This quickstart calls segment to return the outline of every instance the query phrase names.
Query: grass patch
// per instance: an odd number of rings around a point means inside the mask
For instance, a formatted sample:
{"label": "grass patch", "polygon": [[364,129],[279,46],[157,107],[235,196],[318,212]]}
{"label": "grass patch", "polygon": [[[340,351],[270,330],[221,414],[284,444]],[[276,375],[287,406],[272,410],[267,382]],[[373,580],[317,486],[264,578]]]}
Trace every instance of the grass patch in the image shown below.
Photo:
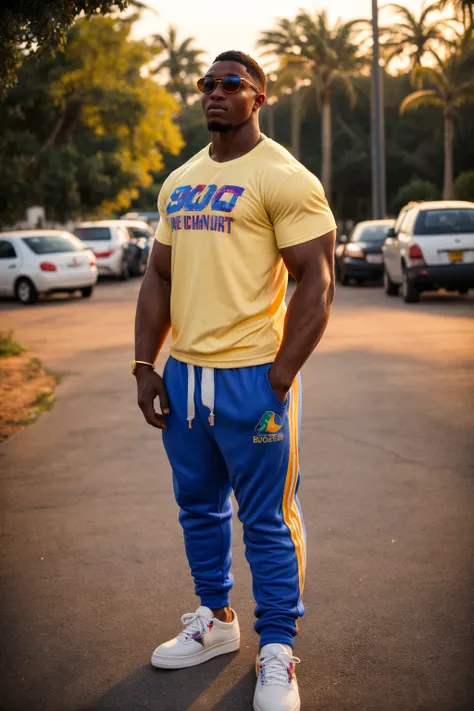
{"label": "grass patch", "polygon": [[17,342],[13,340],[13,330],[8,332],[0,332],[0,358],[5,358],[13,356],[18,356],[25,352],[26,348]]}
{"label": "grass patch", "polygon": [[32,404],[32,406],[34,409],[28,416],[28,421],[31,422],[35,421],[43,413],[49,411],[53,408],[54,404],[54,395],[52,389],[45,389],[38,394]]}

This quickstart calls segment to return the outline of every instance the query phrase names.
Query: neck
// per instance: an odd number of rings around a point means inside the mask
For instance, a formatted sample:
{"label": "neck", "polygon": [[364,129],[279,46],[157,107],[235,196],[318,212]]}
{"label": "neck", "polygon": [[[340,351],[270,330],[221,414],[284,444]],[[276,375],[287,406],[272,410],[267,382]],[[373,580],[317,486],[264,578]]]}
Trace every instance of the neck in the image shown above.
{"label": "neck", "polygon": [[263,139],[257,122],[249,122],[233,130],[224,133],[216,132],[211,132],[211,142],[210,155],[212,159],[218,162],[226,162],[242,156],[251,151]]}

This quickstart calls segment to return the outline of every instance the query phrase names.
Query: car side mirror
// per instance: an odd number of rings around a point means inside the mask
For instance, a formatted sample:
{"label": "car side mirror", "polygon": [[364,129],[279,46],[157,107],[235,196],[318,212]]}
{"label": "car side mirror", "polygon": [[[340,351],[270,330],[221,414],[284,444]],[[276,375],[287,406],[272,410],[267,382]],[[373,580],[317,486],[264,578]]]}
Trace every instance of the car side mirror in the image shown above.
{"label": "car side mirror", "polygon": [[394,227],[390,227],[387,232],[387,238],[392,238],[392,240],[396,236]]}

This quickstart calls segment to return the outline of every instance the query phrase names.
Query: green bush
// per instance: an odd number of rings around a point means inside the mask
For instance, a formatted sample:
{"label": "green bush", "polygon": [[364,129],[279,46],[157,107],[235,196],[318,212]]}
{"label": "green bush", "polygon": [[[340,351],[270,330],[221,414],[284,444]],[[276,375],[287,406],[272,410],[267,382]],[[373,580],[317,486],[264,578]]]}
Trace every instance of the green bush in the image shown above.
{"label": "green bush", "polygon": [[390,210],[392,214],[397,215],[403,206],[412,201],[426,201],[439,200],[441,196],[438,187],[433,183],[429,181],[418,179],[412,179],[411,181],[400,188],[393,199],[390,205]]}
{"label": "green bush", "polygon": [[453,191],[455,199],[474,202],[474,170],[460,173],[454,182]]}

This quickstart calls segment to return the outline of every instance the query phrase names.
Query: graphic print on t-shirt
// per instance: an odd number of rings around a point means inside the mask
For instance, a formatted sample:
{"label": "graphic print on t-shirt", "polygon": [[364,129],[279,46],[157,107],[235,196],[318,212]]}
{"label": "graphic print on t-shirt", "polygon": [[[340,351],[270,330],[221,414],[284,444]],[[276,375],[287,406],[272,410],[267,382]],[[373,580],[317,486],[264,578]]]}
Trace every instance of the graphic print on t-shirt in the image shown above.
{"label": "graphic print on t-shirt", "polygon": [[[191,365],[218,368],[239,368],[272,363],[282,340],[286,310],[285,295],[287,272],[280,253],[282,249],[315,239],[335,228],[335,222],[326,200],[320,181],[283,148],[270,139],[264,139],[250,152],[238,158],[221,163],[212,160],[207,146],[165,180],[158,199],[160,219],[156,234],[157,241],[172,248],[172,286],[171,290],[172,356]],[[272,434],[254,435],[260,438],[278,438],[282,431]]]}
{"label": "graphic print on t-shirt", "polygon": [[[222,215],[196,214],[201,212],[208,207],[213,212],[231,213],[234,209],[239,198],[244,193],[244,188],[236,185],[224,185],[219,187],[215,184],[199,184],[195,186],[189,185],[179,186],[174,189],[169,198],[166,208],[167,217],[165,218],[169,223],[172,231],[204,230],[231,233],[231,227],[234,218]],[[183,212],[186,214],[174,214]]]}

